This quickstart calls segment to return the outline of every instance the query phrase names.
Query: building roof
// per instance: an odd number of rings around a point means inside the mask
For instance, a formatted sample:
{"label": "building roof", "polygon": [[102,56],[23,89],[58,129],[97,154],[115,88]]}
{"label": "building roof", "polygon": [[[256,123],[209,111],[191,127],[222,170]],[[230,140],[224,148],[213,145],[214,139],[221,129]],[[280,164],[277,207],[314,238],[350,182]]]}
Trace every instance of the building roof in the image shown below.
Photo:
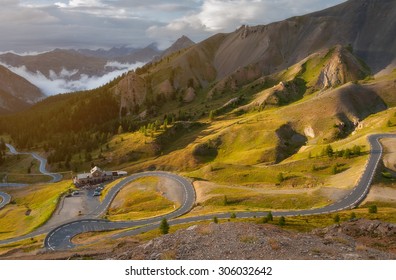
{"label": "building roof", "polygon": [[91,174],[95,173],[97,171],[101,172],[100,173],[104,172],[98,167],[96,166],[92,168],[90,172],[91,172]]}
{"label": "building roof", "polygon": [[91,178],[91,173],[84,173],[80,174],[77,174],[76,178],[80,180],[82,179],[86,179]]}

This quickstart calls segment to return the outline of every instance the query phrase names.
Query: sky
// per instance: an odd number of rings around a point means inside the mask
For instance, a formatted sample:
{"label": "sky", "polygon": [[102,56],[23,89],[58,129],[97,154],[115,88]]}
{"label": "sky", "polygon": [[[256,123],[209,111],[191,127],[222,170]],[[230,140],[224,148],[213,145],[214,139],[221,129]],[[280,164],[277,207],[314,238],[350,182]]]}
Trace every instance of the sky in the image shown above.
{"label": "sky", "polygon": [[143,47],[155,41],[161,50],[167,47],[178,38],[185,35],[197,42],[219,32],[231,32],[244,24],[253,25],[266,24],[293,16],[300,15],[330,7],[346,0],[189,0],[185,1],[133,0],[1,0],[0,17],[0,52],[11,51],[21,53],[46,51],[56,48],[110,48],[114,46],[124,46]]}

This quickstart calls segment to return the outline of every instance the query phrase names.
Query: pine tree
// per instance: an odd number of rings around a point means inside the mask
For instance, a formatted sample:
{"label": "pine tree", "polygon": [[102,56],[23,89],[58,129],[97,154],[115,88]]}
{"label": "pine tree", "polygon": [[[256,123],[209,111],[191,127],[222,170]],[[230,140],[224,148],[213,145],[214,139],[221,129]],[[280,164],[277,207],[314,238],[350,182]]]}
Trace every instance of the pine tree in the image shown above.
{"label": "pine tree", "polygon": [[228,205],[228,199],[226,195],[224,195],[223,205],[225,206]]}
{"label": "pine tree", "polygon": [[356,144],[353,148],[353,154],[357,156],[360,156],[361,154],[361,147],[357,145]]}
{"label": "pine tree", "polygon": [[332,174],[334,174],[334,175],[338,173],[338,168],[337,164],[335,164],[332,169]]}
{"label": "pine tree", "polygon": [[368,210],[370,214],[374,214],[378,212],[377,206],[375,205],[370,205]]}
{"label": "pine tree", "polygon": [[283,174],[281,171],[277,176],[278,183],[282,183],[285,179]]}
{"label": "pine tree", "polygon": [[279,220],[279,225],[282,226],[286,225],[286,220],[284,216],[281,216]]}
{"label": "pine tree", "polygon": [[167,117],[164,121],[163,126],[164,130],[167,130],[168,126],[168,120]]}
{"label": "pine tree", "polygon": [[348,159],[351,158],[351,151],[349,148],[345,150],[344,154],[344,158]]}
{"label": "pine tree", "polygon": [[122,134],[123,132],[123,128],[121,124],[118,128],[118,134]]}
{"label": "pine tree", "polygon": [[332,157],[334,155],[334,151],[331,145],[328,145],[326,148],[326,154],[328,157]]}
{"label": "pine tree", "polygon": [[209,119],[211,122],[214,118],[214,112],[212,109],[209,114]]}
{"label": "pine tree", "polygon": [[169,232],[169,225],[166,218],[163,218],[160,225],[160,232],[165,235],[166,234],[170,233]]}

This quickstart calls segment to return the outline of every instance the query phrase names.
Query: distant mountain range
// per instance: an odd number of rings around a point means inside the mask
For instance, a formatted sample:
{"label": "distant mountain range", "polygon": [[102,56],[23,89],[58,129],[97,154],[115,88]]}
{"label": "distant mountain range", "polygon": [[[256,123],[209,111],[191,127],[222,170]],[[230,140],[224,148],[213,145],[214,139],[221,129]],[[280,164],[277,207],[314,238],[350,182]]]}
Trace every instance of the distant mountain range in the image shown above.
{"label": "distant mountain range", "polygon": [[[36,55],[19,55],[11,52],[0,55],[0,61],[3,65],[18,68],[22,68],[33,75],[40,73],[48,79],[52,80],[57,79],[62,79],[67,81],[80,80],[82,75],[99,77],[116,70],[123,69],[127,70],[129,64],[133,64],[139,62],[148,62],[165,54],[185,48],[194,44],[191,40],[184,36],[178,40],[171,47],[164,51],[159,50],[155,44],[151,44],[143,48],[115,47],[108,50],[100,49],[95,50],[83,49],[74,50],[58,49]],[[42,93],[37,97],[40,91],[36,86],[19,76],[19,80],[24,82],[14,85],[16,78],[11,79],[7,78],[11,75],[9,70],[7,75],[0,75],[0,83],[9,85],[6,87],[1,87],[2,92],[0,99],[0,113],[16,111],[26,108],[41,99],[45,97]],[[21,86],[29,84],[34,90]],[[5,72],[5,69],[0,70]]]}
{"label": "distant mountain range", "polygon": [[[167,50],[161,52],[153,45],[140,49],[123,47],[107,50],[58,50],[34,56],[20,56],[8,53],[0,56],[0,61],[8,65],[16,66],[24,66],[33,73],[39,71],[50,78],[54,75],[63,75],[69,79],[78,79],[80,75],[99,76],[113,69],[105,67],[109,59],[124,63],[129,63],[145,59],[154,61],[123,78],[113,90],[121,98],[121,110],[131,113],[138,109],[142,112],[147,99],[154,100],[160,95],[170,99],[176,97],[185,102],[192,102],[199,91],[205,93],[207,98],[211,98],[215,95],[233,91],[255,81],[285,70],[299,63],[302,68],[310,56],[340,46],[337,50],[340,59],[334,59],[334,64],[322,71],[322,80],[327,83],[339,79],[338,74],[342,76],[338,85],[359,77],[360,73],[378,74],[382,71],[391,71],[396,64],[396,20],[396,6],[394,0],[351,0],[328,9],[303,16],[295,17],[279,22],[251,27],[244,25],[232,33],[215,35],[197,44],[184,36],[177,41]],[[337,72],[351,70],[344,65],[353,63],[359,71],[354,74]]]}
{"label": "distant mountain range", "polygon": [[101,58],[105,59],[109,61],[115,61],[125,63],[147,62],[152,60],[155,56],[159,56],[164,52],[157,48],[157,45],[153,43],[143,48],[121,47],[114,47],[108,50],[100,49],[95,50],[83,49],[78,49],[77,52],[83,55],[91,57]]}

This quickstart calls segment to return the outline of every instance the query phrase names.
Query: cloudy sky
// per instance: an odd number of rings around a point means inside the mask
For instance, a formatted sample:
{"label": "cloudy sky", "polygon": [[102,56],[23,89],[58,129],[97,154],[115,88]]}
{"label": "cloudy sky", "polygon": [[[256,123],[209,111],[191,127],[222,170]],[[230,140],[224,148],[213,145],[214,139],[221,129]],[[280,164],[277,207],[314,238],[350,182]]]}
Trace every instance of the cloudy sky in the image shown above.
{"label": "cloudy sky", "polygon": [[157,42],[160,48],[164,48],[183,34],[197,42],[219,32],[231,32],[243,24],[255,25],[268,23],[326,8],[340,3],[346,0],[189,0],[185,1],[133,0],[1,0],[0,19],[0,34],[1,38],[0,51],[12,50],[17,52],[44,51],[56,48],[107,48],[124,45],[139,47],[147,45],[153,42]]}

